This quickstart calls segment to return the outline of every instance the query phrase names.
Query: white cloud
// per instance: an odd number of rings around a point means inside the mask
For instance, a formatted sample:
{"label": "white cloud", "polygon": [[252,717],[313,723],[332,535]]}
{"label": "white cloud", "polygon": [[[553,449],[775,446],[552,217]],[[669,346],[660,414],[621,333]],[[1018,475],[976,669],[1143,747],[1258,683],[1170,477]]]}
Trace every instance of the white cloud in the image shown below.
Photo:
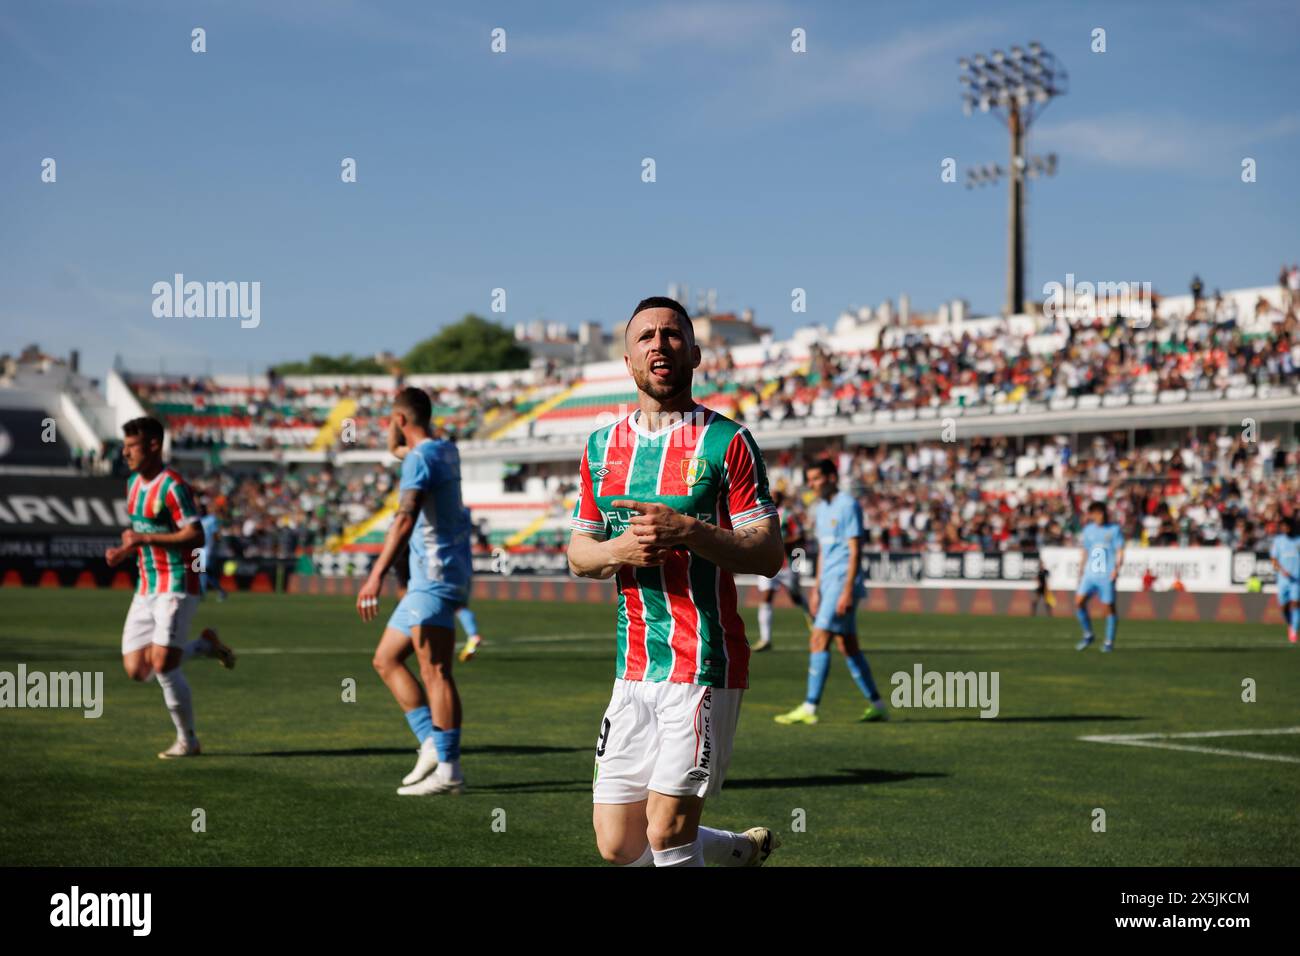
{"label": "white cloud", "polygon": [[1240,160],[1244,150],[1253,144],[1293,135],[1300,130],[1300,114],[1287,115],[1265,125],[1254,125],[1195,122],[1179,116],[1126,113],[1064,121],[1035,128],[1033,144],[1035,151],[1054,150],[1074,160],[1127,168],[1207,171]]}

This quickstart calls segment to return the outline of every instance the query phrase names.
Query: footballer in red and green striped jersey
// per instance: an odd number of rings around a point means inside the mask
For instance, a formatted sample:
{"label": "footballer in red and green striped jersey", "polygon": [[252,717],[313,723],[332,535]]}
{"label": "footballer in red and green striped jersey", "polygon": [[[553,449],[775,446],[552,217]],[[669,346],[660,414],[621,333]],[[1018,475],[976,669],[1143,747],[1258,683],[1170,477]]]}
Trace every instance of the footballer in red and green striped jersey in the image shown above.
{"label": "footballer in red and green striped jersey", "polygon": [[[180,530],[185,525],[199,522],[200,517],[191,489],[174,469],[166,466],[148,482],[137,473],[129,479],[127,489],[127,507],[133,531],[143,534],[166,534]],[[200,594],[198,574],[193,568],[190,551],[185,546],[146,544],[138,548],[139,594],[171,593]]]}
{"label": "footballer in red and green striped jersey", "polygon": [[732,574],[774,575],[783,561],[779,523],[761,453],[746,428],[692,399],[692,377],[702,358],[688,312],[672,298],[654,297],[640,301],[624,330],[625,364],[638,389],[638,410],[589,436],[581,457],[578,500],[572,517],[568,556],[570,571],[581,576],[615,580],[618,594],[615,680],[597,737],[593,781],[593,826],[600,855],[611,863],[633,866],[761,866],[780,841],[770,828],[756,826],[742,833],[704,827],[700,822],[705,799],[719,792],[728,771],[741,705],[748,682],[749,651]]}
{"label": "footballer in red and green striped jersey", "polygon": [[[602,540],[622,533],[635,512],[612,506],[621,499],[659,503],[725,529],[737,529],[778,514],[770,495],[763,458],[747,428],[717,412],[698,405],[672,425],[653,434],[637,423],[637,412],[589,436],[580,467],[580,492],[571,521],[572,529]],[[661,566],[641,568],[625,565],[616,574],[619,592],[616,677],[627,680],[660,681],[740,688],[747,687],[749,650],[737,603],[737,591],[732,574],[687,549],[672,549]]]}
{"label": "footballer in red and green striped jersey", "polygon": [[157,680],[177,734],[175,742],[157,756],[166,759],[195,756],[202,752],[195,730],[192,694],[181,665],[194,656],[215,657],[228,669],[234,667],[235,655],[211,627],[191,641],[187,635],[199,601],[199,572],[191,563],[191,556],[202,553],[204,534],[193,494],[178,473],[162,462],[165,431],[158,419],[141,417],[123,423],[122,458],[134,474],[127,484],[127,502],[131,528],[122,532],[121,545],[105,549],[105,561],[114,568],[135,557],[139,568],[139,585],[128,610],[122,633],[123,670],[136,682]]}

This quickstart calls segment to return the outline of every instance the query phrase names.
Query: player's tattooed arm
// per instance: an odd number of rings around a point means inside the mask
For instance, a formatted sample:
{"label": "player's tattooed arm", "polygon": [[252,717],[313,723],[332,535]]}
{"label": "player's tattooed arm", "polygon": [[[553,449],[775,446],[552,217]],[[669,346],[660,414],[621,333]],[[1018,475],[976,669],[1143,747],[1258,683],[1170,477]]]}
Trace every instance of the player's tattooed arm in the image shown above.
{"label": "player's tattooed arm", "polygon": [[376,583],[380,582],[397,554],[406,543],[413,529],[423,503],[424,493],[419,489],[407,489],[400,492],[398,507],[386,535],[383,549],[371,568],[370,579]]}
{"label": "player's tattooed arm", "polygon": [[724,529],[710,523],[684,516],[690,521],[690,530],[686,539],[686,547],[696,554],[733,573],[755,574],[770,577],[779,572],[786,557],[778,518],[774,516],[733,530]]}
{"label": "player's tattooed arm", "polygon": [[669,549],[685,548],[733,573],[748,573],[772,576],[779,571],[785,557],[778,516],[774,515],[736,529],[725,529],[674,510],[662,504],[621,500],[613,502],[613,506],[639,512],[629,521],[628,531],[641,545]]}

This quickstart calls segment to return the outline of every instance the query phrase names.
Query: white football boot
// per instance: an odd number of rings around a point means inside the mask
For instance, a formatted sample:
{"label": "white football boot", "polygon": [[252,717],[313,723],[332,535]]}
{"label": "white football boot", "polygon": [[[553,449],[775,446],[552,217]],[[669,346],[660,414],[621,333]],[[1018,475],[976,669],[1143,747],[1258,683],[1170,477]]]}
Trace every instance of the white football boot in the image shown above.
{"label": "white football boot", "polygon": [[418,782],[408,786],[403,786],[396,791],[400,795],[419,796],[441,794],[459,795],[463,792],[465,783],[463,776],[453,779],[450,764],[440,764],[437,770]]}
{"label": "white football boot", "polygon": [[436,770],[438,763],[438,758],[434,738],[429,736],[422,744],[418,752],[418,758],[413,770],[402,779],[403,786],[409,786],[423,780]]}
{"label": "white football boot", "polygon": [[166,750],[158,754],[159,759],[170,759],[200,755],[201,751],[199,740],[195,737],[188,740],[178,739]]}

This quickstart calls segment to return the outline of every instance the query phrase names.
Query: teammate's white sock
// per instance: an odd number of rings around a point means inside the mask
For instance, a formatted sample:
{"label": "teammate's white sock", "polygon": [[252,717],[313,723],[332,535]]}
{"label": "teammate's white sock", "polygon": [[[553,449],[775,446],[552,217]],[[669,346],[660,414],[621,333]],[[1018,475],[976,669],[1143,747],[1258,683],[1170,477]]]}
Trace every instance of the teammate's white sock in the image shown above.
{"label": "teammate's white sock", "polygon": [[805,701],[802,705],[806,713],[813,714],[817,712],[818,705],[809,701]]}
{"label": "teammate's white sock", "polygon": [[181,664],[197,656],[209,656],[211,649],[210,643],[205,639],[201,637],[190,641],[182,647]]}
{"label": "teammate's white sock", "polygon": [[622,867],[647,867],[655,865],[654,858],[654,854],[648,844],[642,854],[635,860],[629,863],[621,864]]}
{"label": "teammate's white sock", "polygon": [[691,843],[676,847],[653,851],[654,865],[658,867],[704,867],[701,839],[698,837]]}
{"label": "teammate's white sock", "polygon": [[757,611],[760,636],[760,640],[765,643],[770,641],[771,637],[773,614],[773,607],[769,604],[761,604]]}
{"label": "teammate's white sock", "polygon": [[742,834],[700,826],[698,841],[702,846],[702,856],[705,864],[732,867],[743,867],[748,863],[753,851],[754,844]]}
{"label": "teammate's white sock", "polygon": [[459,759],[450,761],[440,762],[435,771],[435,776],[440,780],[449,781],[462,779],[462,774]]}
{"label": "teammate's white sock", "polygon": [[190,687],[181,669],[177,667],[169,671],[157,673],[157,680],[162,687],[165,702],[177,731],[178,739],[191,742],[195,739],[192,699]]}

